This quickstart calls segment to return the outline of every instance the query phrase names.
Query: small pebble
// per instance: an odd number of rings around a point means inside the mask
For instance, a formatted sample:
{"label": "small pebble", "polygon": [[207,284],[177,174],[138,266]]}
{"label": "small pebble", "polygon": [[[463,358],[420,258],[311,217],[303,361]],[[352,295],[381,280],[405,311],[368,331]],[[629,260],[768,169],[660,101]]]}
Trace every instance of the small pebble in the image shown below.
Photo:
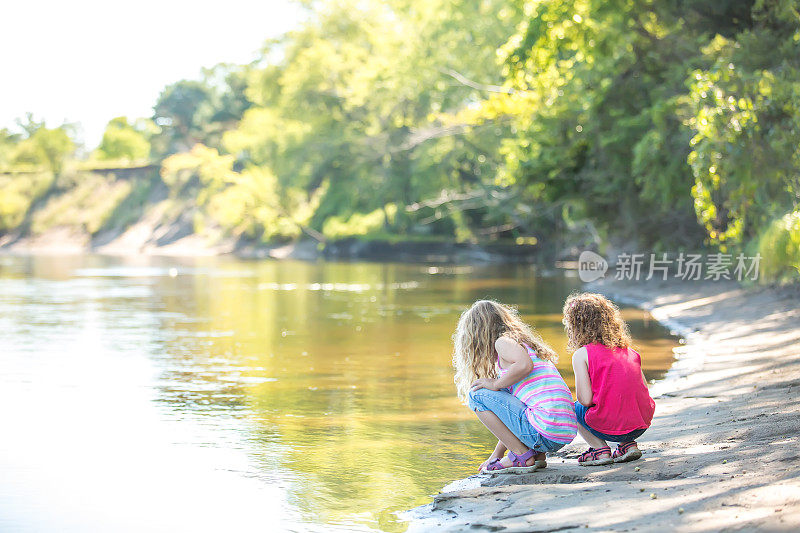
{"label": "small pebble", "polygon": [[639,471],[641,470],[640,467],[636,466],[634,470],[638,472]]}
{"label": "small pebble", "polygon": [[654,493],[651,493],[650,495],[650,499],[656,499],[657,497],[658,496]]}

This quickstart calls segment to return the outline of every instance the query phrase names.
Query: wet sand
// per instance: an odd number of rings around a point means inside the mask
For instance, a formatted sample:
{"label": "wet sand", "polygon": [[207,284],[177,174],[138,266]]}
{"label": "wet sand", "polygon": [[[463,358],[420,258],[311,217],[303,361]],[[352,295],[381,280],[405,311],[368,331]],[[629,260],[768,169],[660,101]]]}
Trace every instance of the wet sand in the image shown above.
{"label": "wet sand", "polygon": [[687,339],[667,377],[650,388],[656,402],[656,414],[652,426],[639,441],[643,459],[629,463],[595,467],[580,467],[574,457],[588,446],[579,438],[548,458],[548,468],[528,475],[478,475],[450,484],[430,504],[408,512],[409,531],[586,531],[779,531],[800,529],[800,297],[795,289],[743,289],[733,283],[665,282],[602,283],[587,288],[611,295],[619,302],[634,303],[650,310],[654,316]]}

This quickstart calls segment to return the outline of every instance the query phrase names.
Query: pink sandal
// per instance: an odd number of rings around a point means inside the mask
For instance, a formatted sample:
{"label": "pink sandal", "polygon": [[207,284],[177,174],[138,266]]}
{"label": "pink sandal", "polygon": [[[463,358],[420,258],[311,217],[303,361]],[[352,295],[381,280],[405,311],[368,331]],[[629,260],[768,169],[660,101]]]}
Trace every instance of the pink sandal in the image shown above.
{"label": "pink sandal", "polygon": [[612,456],[614,462],[617,463],[632,461],[641,458],[642,454],[640,450],[639,450],[635,441],[630,441],[628,442],[620,443]]}
{"label": "pink sandal", "polygon": [[[590,447],[587,451],[578,456],[578,461],[579,465],[584,466],[603,465],[612,464],[614,461],[611,455],[611,450],[609,446],[605,446],[595,449]],[[608,455],[605,457],[601,457],[606,454]]]}
{"label": "pink sandal", "polygon": [[520,456],[509,450],[508,455],[512,462],[512,466],[507,467],[502,465],[499,458],[494,460],[486,466],[483,472],[488,473],[492,472],[516,474],[534,472],[541,467],[535,463],[529,467],[526,463],[528,459],[536,456],[538,453],[531,449]]}

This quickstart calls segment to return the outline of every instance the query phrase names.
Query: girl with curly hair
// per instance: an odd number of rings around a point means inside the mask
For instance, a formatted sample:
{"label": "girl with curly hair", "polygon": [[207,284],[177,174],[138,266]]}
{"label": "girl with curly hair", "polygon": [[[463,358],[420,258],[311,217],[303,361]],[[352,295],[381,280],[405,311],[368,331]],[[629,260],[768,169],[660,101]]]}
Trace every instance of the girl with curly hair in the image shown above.
{"label": "girl with curly hair", "polygon": [[557,357],[554,351],[522,320],[514,309],[494,301],[482,300],[476,302],[461,315],[453,338],[454,346],[453,364],[458,395],[476,414],[481,421],[499,440],[489,458],[481,464],[479,471],[499,471],[517,473],[532,471],[546,466],[546,452],[554,452],[572,441],[576,434],[577,425],[570,391],[554,365]]}
{"label": "girl with curly hair", "polygon": [[[574,352],[572,358],[577,399],[574,406],[579,426],[577,430],[590,446],[589,450],[579,456],[578,461],[582,466],[599,465],[636,460],[642,457],[635,440],[651,425],[655,404],[648,391],[646,381],[641,368],[641,357],[631,346],[630,334],[618,308],[601,294],[577,293],[568,297],[563,308],[563,320],[568,338],[568,348]],[[607,441],[620,443],[612,455]]]}

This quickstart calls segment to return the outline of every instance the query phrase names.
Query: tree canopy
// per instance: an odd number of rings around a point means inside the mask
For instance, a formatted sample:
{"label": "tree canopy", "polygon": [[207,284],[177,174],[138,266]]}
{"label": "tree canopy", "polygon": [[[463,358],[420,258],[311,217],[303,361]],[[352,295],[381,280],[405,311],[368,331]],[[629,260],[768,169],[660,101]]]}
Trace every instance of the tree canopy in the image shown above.
{"label": "tree canopy", "polygon": [[[800,236],[795,222],[800,194],[800,7],[796,0],[437,0],[321,0],[305,3],[307,15],[295,29],[266,42],[258,58],[248,65],[224,64],[205,70],[199,80],[179,80],[165,88],[155,103],[152,130],[122,118],[111,120],[97,155],[101,158],[134,160],[146,153],[162,165],[162,180],[193,202],[201,218],[233,236],[265,242],[311,235],[321,239],[352,235],[465,240],[532,239],[551,245],[623,245],[652,250],[709,248],[769,253],[773,242],[783,242],[781,255],[771,258],[796,273],[800,261]],[[42,165],[58,171],[60,161],[75,149],[64,130],[51,130],[30,122],[22,133],[0,131],[0,165]]]}

